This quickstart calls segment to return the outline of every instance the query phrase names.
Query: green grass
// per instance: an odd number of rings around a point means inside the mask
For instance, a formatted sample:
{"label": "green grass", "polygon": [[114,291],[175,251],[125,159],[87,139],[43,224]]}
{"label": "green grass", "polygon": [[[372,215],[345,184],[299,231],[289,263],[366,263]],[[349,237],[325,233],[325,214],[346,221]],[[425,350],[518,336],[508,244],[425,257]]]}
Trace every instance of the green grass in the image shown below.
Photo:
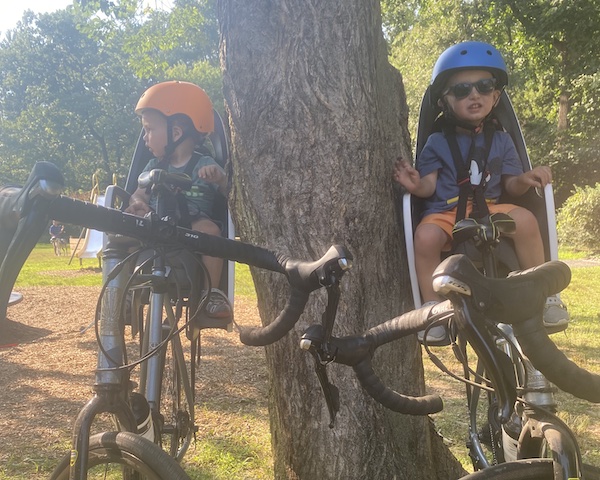
{"label": "green grass", "polygon": [[255,289],[252,277],[249,266],[244,264],[236,263],[235,268],[235,284],[234,288],[235,296],[240,296],[254,298],[256,297]]}
{"label": "green grass", "polygon": [[74,258],[70,262],[71,256],[56,256],[50,244],[38,244],[31,253],[25,263],[15,284],[16,288],[22,287],[41,286],[90,286],[101,285],[102,280],[99,267],[98,259],[82,259],[81,266],[79,258]]}

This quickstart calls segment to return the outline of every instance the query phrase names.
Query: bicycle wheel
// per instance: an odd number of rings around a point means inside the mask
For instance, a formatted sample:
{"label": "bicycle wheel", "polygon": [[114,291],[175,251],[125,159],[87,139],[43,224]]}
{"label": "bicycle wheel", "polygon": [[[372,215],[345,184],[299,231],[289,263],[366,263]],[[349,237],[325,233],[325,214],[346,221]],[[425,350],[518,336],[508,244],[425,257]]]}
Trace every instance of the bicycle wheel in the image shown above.
{"label": "bicycle wheel", "polygon": [[[459,480],[554,480],[553,463],[552,459],[526,459],[497,465],[478,471],[463,477]],[[583,476],[587,480],[600,480],[600,470],[596,467],[583,464]]]}
{"label": "bicycle wheel", "polygon": [[[177,462],[156,445],[148,440],[136,434],[128,432],[104,432],[90,437],[90,446],[87,477],[89,480],[100,479],[155,480],[190,480]],[[67,454],[51,475],[51,480],[68,480],[71,455]]]}

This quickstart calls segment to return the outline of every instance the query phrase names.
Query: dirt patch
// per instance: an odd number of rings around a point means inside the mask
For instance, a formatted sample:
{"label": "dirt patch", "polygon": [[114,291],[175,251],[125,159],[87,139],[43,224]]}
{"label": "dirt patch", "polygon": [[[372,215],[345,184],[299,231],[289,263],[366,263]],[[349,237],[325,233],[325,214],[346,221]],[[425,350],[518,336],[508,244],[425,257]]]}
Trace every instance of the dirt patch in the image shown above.
{"label": "dirt patch", "polygon": [[[9,307],[5,334],[0,340],[0,432],[0,465],[22,465],[24,470],[29,470],[30,465],[42,465],[41,469],[47,472],[68,451],[74,420],[79,410],[91,396],[97,349],[93,328],[79,332],[92,322],[100,287],[33,287],[19,289],[25,299],[20,303]],[[260,415],[266,415],[267,378],[263,349],[247,347],[241,344],[236,333],[213,329],[203,331],[203,361],[198,372],[199,403],[204,395],[217,394],[232,402],[239,402],[240,398],[260,409]],[[259,321],[255,303],[242,297],[235,302],[235,318],[239,323],[257,325]],[[32,475],[18,478],[48,478],[46,473],[40,476]]]}

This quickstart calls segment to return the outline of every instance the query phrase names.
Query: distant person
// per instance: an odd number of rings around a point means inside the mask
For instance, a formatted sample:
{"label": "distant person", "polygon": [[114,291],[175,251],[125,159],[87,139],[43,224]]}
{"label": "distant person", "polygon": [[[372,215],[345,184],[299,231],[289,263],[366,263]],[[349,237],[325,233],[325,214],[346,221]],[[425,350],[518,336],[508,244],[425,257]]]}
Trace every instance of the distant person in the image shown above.
{"label": "distant person", "polygon": [[54,219],[49,227],[50,241],[54,248],[54,252],[56,256],[60,256],[64,251],[66,254],[66,241],[65,237],[64,226]]}
{"label": "distant person", "polygon": [[[508,236],[513,240],[520,267],[525,269],[539,265],[545,261],[542,239],[536,218],[528,209],[511,204],[498,203],[501,193],[506,190],[512,197],[520,197],[533,187],[543,187],[553,180],[549,166],[539,166],[524,172],[512,139],[508,133],[496,129],[491,137],[491,145],[487,145],[484,131],[502,92],[509,81],[504,60],[496,48],[483,42],[466,42],[452,46],[442,53],[435,65],[431,86],[432,100],[441,108],[448,130],[431,134],[419,156],[416,169],[404,160],[399,160],[394,167],[393,178],[411,194],[424,200],[423,216],[414,233],[415,261],[420,292],[424,303],[441,301],[432,286],[432,274],[440,262],[442,253],[451,250],[452,231],[457,219],[457,209],[461,192],[457,169],[450,142],[453,135],[464,163],[474,147],[489,155],[482,154],[480,164],[473,162],[466,166],[470,174],[471,186],[483,188],[481,203],[485,203],[490,213],[498,212],[508,214],[516,222],[516,231]],[[544,324],[548,327],[566,327],[569,320],[568,311],[557,296],[548,298],[544,313]],[[428,343],[443,343],[447,340],[445,327],[435,327],[429,330]],[[468,216],[477,205],[470,196],[465,211]]]}
{"label": "distant person", "polygon": [[[135,111],[140,116],[144,132],[143,137],[146,146],[154,156],[143,171],[160,168],[173,173],[187,173],[193,180],[192,191],[184,192],[188,210],[186,214],[192,229],[204,233],[217,236],[221,236],[221,225],[212,218],[215,195],[227,196],[227,177],[225,172],[212,157],[205,153],[199,153],[196,149],[203,144],[208,133],[214,130],[214,116],[212,104],[207,94],[199,87],[191,83],[179,81],[168,81],[151,86],[139,99]],[[232,317],[232,309],[226,294],[218,288],[220,282],[223,263],[223,259],[204,255],[202,260],[207,269],[212,287],[206,307],[207,315],[214,318],[227,319]],[[157,198],[152,196],[144,189],[138,188],[131,197],[127,212],[142,216],[156,209]]]}

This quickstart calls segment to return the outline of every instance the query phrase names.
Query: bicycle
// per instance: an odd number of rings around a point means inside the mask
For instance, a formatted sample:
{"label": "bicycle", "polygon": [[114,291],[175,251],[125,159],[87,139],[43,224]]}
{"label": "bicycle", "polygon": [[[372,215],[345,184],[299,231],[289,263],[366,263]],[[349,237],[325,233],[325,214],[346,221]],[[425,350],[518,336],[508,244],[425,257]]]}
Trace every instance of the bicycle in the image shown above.
{"label": "bicycle", "polygon": [[[155,214],[142,218],[113,209],[61,196],[62,175],[51,163],[39,162],[35,167],[24,187],[0,190],[0,221],[6,227],[2,233],[11,235],[11,241],[1,244],[0,289],[0,320],[6,317],[6,301],[16,278],[29,253],[42,233],[41,226],[51,218],[109,233],[103,255],[103,287],[96,314],[95,329],[99,347],[93,397],[81,410],[75,422],[71,449],[50,477],[55,480],[105,478],[108,471],[119,478],[180,479],[188,478],[177,461],[183,457],[195,433],[193,406],[193,367],[188,371],[179,334],[187,328],[194,334],[194,316],[201,309],[202,301],[186,313],[186,321],[179,325],[182,309],[181,297],[177,295],[173,306],[169,290],[179,285],[169,279],[162,251],[168,249],[222,257],[286,275],[290,285],[289,301],[279,316],[267,326],[240,329],[240,337],[245,344],[264,345],[277,341],[295,324],[302,312],[311,292],[338,280],[351,265],[351,254],[342,246],[332,246],[322,258],[313,262],[297,261],[250,244],[204,234],[177,226],[168,218],[161,218]],[[128,362],[124,339],[124,299],[129,288],[152,287],[152,301],[147,318],[150,323],[142,337],[142,356],[138,362],[146,365],[142,370],[138,392],[130,379],[133,362]],[[159,253],[151,257],[156,269],[149,275],[136,271],[137,280],[130,278],[131,248],[138,244],[144,245]],[[165,397],[161,387],[167,380],[161,375],[167,359],[171,359],[174,369],[172,396],[175,400],[175,417],[161,415],[160,406]],[[100,413],[109,413],[115,424],[114,430],[91,435],[92,426]],[[168,320],[162,323],[162,315],[153,315],[151,311],[164,312]]]}
{"label": "bicycle", "polygon": [[[412,397],[400,394],[384,385],[372,369],[371,360],[377,348],[387,343],[439,324],[449,324],[454,338],[461,337],[470,344],[481,362],[476,371],[467,368],[465,381],[477,390],[490,391],[496,400],[496,409],[490,415],[491,420],[504,428],[515,419],[515,405],[522,406],[521,417],[523,421],[518,439],[510,443],[517,448],[515,458],[496,465],[488,465],[463,479],[537,479],[600,478],[600,469],[583,464],[576,439],[566,424],[555,415],[550,381],[562,390],[592,402],[600,403],[600,377],[585,371],[566,358],[549,338],[543,326],[541,314],[546,297],[565,288],[570,280],[570,270],[564,263],[554,261],[505,279],[490,278],[482,275],[465,255],[453,255],[440,264],[434,275],[435,290],[449,299],[434,306],[427,306],[411,311],[377,326],[360,335],[337,338],[331,334],[335,318],[334,308],[324,319],[323,324],[310,326],[303,335],[300,346],[312,354],[316,361],[318,374],[333,421],[336,409],[334,387],[326,380],[325,366],[332,362],[351,366],[367,393],[387,408],[404,414],[419,415],[438,413],[444,406],[439,396]],[[496,338],[505,339],[515,357],[512,361],[496,344]],[[510,324],[514,330],[514,336],[503,333]],[[547,451],[554,458],[539,458]],[[459,356],[466,350],[461,345]]]}

